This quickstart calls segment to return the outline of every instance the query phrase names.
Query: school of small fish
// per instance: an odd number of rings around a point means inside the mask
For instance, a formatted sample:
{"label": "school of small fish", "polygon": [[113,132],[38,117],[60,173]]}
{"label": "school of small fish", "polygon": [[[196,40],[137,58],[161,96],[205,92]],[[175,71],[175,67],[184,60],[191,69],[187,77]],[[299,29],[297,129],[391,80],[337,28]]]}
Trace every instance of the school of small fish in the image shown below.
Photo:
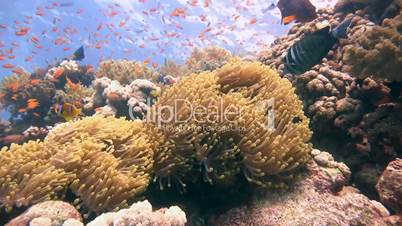
{"label": "school of small fish", "polygon": [[[151,66],[156,68],[163,63],[165,59],[177,61],[183,60],[190,54],[194,47],[202,48],[211,45],[217,45],[225,48],[237,54],[241,53],[256,52],[272,42],[276,37],[285,33],[288,28],[280,23],[301,22],[308,20],[301,13],[307,7],[314,18],[315,8],[311,8],[309,0],[300,1],[292,0],[221,0],[172,0],[168,1],[156,0],[92,0],[88,1],[68,0],[29,0],[16,0],[3,2],[0,11],[0,74],[5,77],[12,70],[18,71],[21,67],[29,71],[50,63],[58,62],[61,57],[83,45],[89,56],[85,62],[96,66],[98,62],[107,59],[129,59],[146,62]],[[325,7],[333,4],[333,0],[312,1],[316,6]]]}

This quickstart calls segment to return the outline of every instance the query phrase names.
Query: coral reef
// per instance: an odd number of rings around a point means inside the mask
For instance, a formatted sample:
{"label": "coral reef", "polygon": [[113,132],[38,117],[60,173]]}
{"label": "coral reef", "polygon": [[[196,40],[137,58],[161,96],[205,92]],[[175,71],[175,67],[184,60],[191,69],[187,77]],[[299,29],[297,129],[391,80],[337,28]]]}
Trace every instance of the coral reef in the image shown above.
{"label": "coral reef", "polygon": [[344,69],[345,71],[349,71],[355,76],[359,78],[365,78],[371,76],[388,80],[389,81],[402,81],[401,67],[402,63],[402,52],[400,44],[402,41],[402,14],[392,19],[385,19],[382,26],[375,26],[369,27],[366,31],[354,33],[352,37],[355,41],[354,43],[345,47],[345,53],[342,60],[345,62]]}
{"label": "coral reef", "polygon": [[17,139],[17,136],[23,137],[23,132],[31,126],[45,127],[65,120],[61,117],[58,117],[57,113],[53,111],[57,99],[58,104],[66,103],[74,105],[77,108],[81,108],[86,97],[92,95],[93,90],[87,87],[91,82],[93,78],[93,73],[89,66],[80,66],[76,61],[68,60],[64,60],[54,67],[38,69],[33,73],[30,74],[22,70],[15,73],[11,76],[5,77],[0,86],[0,105],[2,109],[5,109],[11,113],[10,119],[11,129],[7,134],[0,139],[4,139],[8,140],[2,144],[16,143],[20,143],[23,139]]}
{"label": "coral reef", "polygon": [[142,79],[136,79],[129,84],[124,86],[115,80],[112,80],[106,77],[96,78],[94,82],[94,87],[95,91],[91,98],[87,98],[84,108],[85,112],[93,112],[95,111],[101,114],[117,116],[117,117],[124,116],[128,118],[144,118],[150,107],[155,101],[160,92],[160,87],[148,80]]}
{"label": "coral reef", "polygon": [[168,61],[168,59],[161,67],[160,69],[160,73],[163,75],[167,76],[171,76],[175,78],[179,78],[189,74],[189,70],[185,65],[181,65],[176,63],[172,61]]}
{"label": "coral reef", "polygon": [[26,211],[6,224],[6,226],[34,225],[49,226],[61,225],[66,226],[68,225],[73,226],[70,222],[74,221],[80,223],[76,225],[82,225],[82,219],[80,214],[73,206],[68,203],[60,201],[46,201],[35,205],[31,207]]}
{"label": "coral reef", "polygon": [[103,214],[87,224],[89,226],[101,226],[136,225],[159,226],[185,226],[187,221],[185,213],[178,207],[176,206],[169,207],[168,209],[164,208],[153,212],[151,204],[147,201],[141,201],[133,204],[130,208],[121,210],[117,212]]}
{"label": "coral reef", "polygon": [[[357,11],[352,20],[352,25],[348,33],[349,37],[341,40],[319,65],[315,66],[305,73],[297,76],[287,74],[282,76],[292,81],[297,93],[302,99],[306,115],[310,118],[311,126],[314,132],[313,142],[315,146],[330,149],[335,156],[349,165],[354,171],[359,172],[366,164],[375,164],[382,170],[393,158],[401,155],[400,129],[402,125],[400,114],[401,98],[393,94],[398,86],[380,79],[365,77],[360,73],[362,79],[358,79],[350,74],[348,67],[351,66],[344,61],[348,49],[359,45],[359,39],[364,39],[365,32],[371,30],[375,27],[380,28],[370,21],[363,11]],[[282,59],[285,55],[288,48],[301,38],[305,34],[317,30],[317,25],[327,20],[332,26],[336,26],[346,18],[350,18],[354,15],[335,14],[331,9],[319,10],[319,16],[314,22],[296,25],[291,28],[288,35],[275,41],[269,49],[261,51],[259,60],[281,72],[284,68]],[[393,58],[376,57],[372,60],[386,60],[393,64],[388,68],[398,67],[398,62]],[[378,66],[378,73],[387,71]],[[384,25],[390,24],[392,20],[386,19]],[[370,182],[371,186],[370,191],[374,191],[374,183]],[[354,56],[353,60],[360,61],[361,57]],[[390,76],[396,77],[401,73],[394,73]],[[384,27],[380,30],[390,30],[390,28]],[[398,39],[395,32],[393,38]],[[376,194],[368,194],[373,198]],[[382,78],[387,78],[383,73]],[[364,185],[361,190],[366,190]]]}
{"label": "coral reef", "polygon": [[362,10],[362,12],[370,16],[370,18],[376,21],[380,21],[385,18],[395,16],[402,8],[402,0],[338,0],[335,6],[335,12],[351,13],[357,10]]}
{"label": "coral reef", "polygon": [[18,118],[21,116],[30,125],[37,125],[41,123],[43,118],[47,113],[52,104],[51,99],[55,94],[55,85],[49,80],[42,80],[32,79],[29,73],[23,73],[21,74],[14,74],[8,77],[5,77],[0,86],[0,100],[2,107],[7,109],[11,114],[11,118]]}
{"label": "coral reef", "polygon": [[402,181],[402,159],[396,159],[389,164],[381,176],[380,180],[378,182],[376,187],[379,194],[381,202],[387,206],[391,208],[397,213],[402,213],[402,186],[401,188]]}
{"label": "coral reef", "polygon": [[[129,208],[120,210],[117,212],[104,213],[97,217],[85,225],[92,226],[118,226],[138,225],[145,226],[185,226],[187,221],[186,215],[179,207],[174,206],[153,211],[150,203],[146,200],[132,204]],[[80,213],[73,206],[68,203],[60,201],[46,201],[32,206],[26,211],[6,224],[6,226],[18,226],[22,225],[39,226],[84,226]]]}
{"label": "coral reef", "polygon": [[222,48],[215,46],[210,46],[202,49],[195,48],[186,62],[186,66],[191,73],[198,73],[204,71],[212,71],[221,67],[227,63],[229,63],[233,57],[230,52]]}
{"label": "coral reef", "polygon": [[58,89],[63,89],[68,80],[68,79],[72,82],[76,84],[80,83],[85,86],[90,86],[92,81],[94,78],[94,74],[93,69],[91,65],[83,66],[79,65],[77,61],[71,60],[64,60],[55,66],[48,69],[45,76],[44,75],[45,79],[49,79],[55,83]]}
{"label": "coral reef", "polygon": [[122,85],[128,85],[137,79],[146,79],[155,82],[159,79],[159,73],[156,72],[149,68],[144,64],[136,61],[120,60],[108,60],[100,63],[99,69],[96,73],[97,78],[106,77],[112,80],[118,81]]}
{"label": "coral reef", "polygon": [[315,149],[313,152],[314,157],[307,165],[307,171],[304,179],[297,182],[291,190],[272,191],[268,190],[255,195],[249,204],[231,209],[221,214],[211,217],[209,224],[214,225],[322,225],[398,225],[402,222],[399,216],[391,216],[387,209],[378,202],[367,198],[354,188],[347,186],[348,181],[351,173],[347,167],[342,163],[335,162],[332,156],[328,153],[319,151]]}
{"label": "coral reef", "polygon": [[[93,116],[55,126],[49,133],[43,142],[32,141],[22,145],[13,144],[10,148],[4,147],[0,154],[0,198],[0,205],[9,210],[13,207],[27,206],[46,200],[59,198],[63,199],[67,193],[72,193],[75,198],[74,203],[82,207],[84,211],[99,213],[126,207],[146,190],[152,179],[159,182],[161,189],[166,181],[168,186],[177,182],[179,186],[184,187],[186,182],[196,182],[200,177],[207,181],[229,184],[233,183],[238,175],[244,175],[247,180],[262,186],[283,187],[282,179],[292,179],[292,173],[310,158],[311,145],[309,141],[311,133],[308,127],[308,120],[303,114],[301,102],[294,93],[294,90],[286,79],[281,79],[276,72],[256,62],[236,62],[225,66],[214,72],[207,72],[187,77],[165,91],[153,108],[150,117],[157,116],[154,121],[130,121],[113,117]],[[186,119],[191,113],[185,104],[174,104],[183,99],[194,107],[210,107],[216,112],[199,112],[193,117]],[[169,108],[173,110],[176,121],[168,121],[165,117]],[[274,100],[270,107],[264,104],[270,97]],[[276,118],[269,117],[271,107]],[[225,113],[224,118],[218,117],[221,113]]]}

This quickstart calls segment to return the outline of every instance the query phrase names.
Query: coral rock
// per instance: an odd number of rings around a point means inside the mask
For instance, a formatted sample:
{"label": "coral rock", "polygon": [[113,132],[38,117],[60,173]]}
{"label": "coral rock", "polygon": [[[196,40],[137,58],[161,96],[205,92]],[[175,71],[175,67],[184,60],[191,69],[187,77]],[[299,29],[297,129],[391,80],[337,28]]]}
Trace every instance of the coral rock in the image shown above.
{"label": "coral rock", "polygon": [[397,212],[402,212],[402,159],[396,159],[389,164],[383,173],[378,182],[376,186],[378,192],[380,196],[381,202],[383,203]]}
{"label": "coral rock", "polygon": [[106,77],[96,78],[94,82],[94,87],[96,91],[84,106],[85,111],[90,112],[95,110],[98,113],[103,113],[106,115],[124,116],[131,119],[138,118],[144,118],[151,105],[159,94],[161,89],[154,83],[145,79],[136,79],[129,84],[123,86],[116,80],[112,80]]}
{"label": "coral rock", "polygon": [[350,173],[348,169],[344,164],[335,162],[330,154],[325,152],[313,151],[314,159],[308,163],[306,178],[297,182],[290,190],[284,191],[267,191],[263,194],[258,194],[249,205],[234,208],[220,215],[211,218],[210,225],[266,225],[279,225],[283,226],[288,225],[377,225],[398,225],[399,220],[399,216],[394,216],[394,219],[390,219],[390,215],[386,208],[376,201],[370,200],[354,188],[346,186]]}
{"label": "coral rock", "polygon": [[71,222],[75,220],[75,222],[83,222],[80,214],[73,206],[68,203],[60,201],[47,201],[35,205],[29,208],[29,209],[19,216],[10,221],[6,226],[14,226],[27,225],[48,226],[65,225],[64,223],[67,221]]}
{"label": "coral rock", "polygon": [[130,225],[153,226],[184,226],[187,222],[185,213],[178,207],[174,206],[167,209],[160,209],[153,212],[151,204],[147,201],[141,201],[133,204],[130,208],[121,210],[117,212],[111,213],[106,213],[101,215],[92,221],[87,224],[87,226],[126,226]]}

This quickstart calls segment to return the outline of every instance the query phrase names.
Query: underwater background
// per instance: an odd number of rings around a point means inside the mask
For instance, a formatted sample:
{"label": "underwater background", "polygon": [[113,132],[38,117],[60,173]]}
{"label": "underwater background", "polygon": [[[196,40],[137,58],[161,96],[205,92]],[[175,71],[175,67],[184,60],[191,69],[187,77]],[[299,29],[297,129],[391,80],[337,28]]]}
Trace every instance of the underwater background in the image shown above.
{"label": "underwater background", "polygon": [[0,12],[0,225],[206,225],[402,225],[402,0],[271,0],[88,0],[17,0],[1,2]]}

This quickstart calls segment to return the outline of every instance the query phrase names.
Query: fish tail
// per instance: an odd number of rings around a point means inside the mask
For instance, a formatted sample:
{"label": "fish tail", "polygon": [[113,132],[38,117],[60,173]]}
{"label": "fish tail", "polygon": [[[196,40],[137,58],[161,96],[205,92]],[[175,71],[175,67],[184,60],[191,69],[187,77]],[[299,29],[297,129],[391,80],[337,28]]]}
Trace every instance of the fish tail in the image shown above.
{"label": "fish tail", "polygon": [[346,19],[339,25],[335,28],[333,29],[331,33],[333,37],[338,38],[336,39],[346,38],[347,36],[348,29],[351,27],[352,23],[353,17],[352,18]]}

